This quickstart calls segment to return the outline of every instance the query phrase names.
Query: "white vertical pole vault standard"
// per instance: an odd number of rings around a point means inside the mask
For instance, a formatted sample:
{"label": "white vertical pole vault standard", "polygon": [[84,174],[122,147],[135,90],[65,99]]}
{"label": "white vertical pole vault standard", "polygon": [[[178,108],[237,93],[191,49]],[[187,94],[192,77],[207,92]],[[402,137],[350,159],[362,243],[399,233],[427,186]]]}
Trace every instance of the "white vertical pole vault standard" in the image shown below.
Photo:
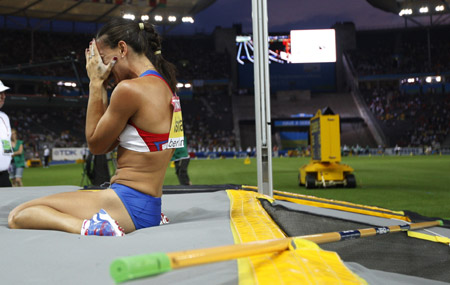
{"label": "white vertical pole vault standard", "polygon": [[252,18],[253,34],[254,56],[254,72],[255,106],[256,142],[257,169],[258,183],[258,192],[273,197],[272,168],[271,124],[270,99],[269,65],[268,54],[268,23],[267,0],[252,0]]}

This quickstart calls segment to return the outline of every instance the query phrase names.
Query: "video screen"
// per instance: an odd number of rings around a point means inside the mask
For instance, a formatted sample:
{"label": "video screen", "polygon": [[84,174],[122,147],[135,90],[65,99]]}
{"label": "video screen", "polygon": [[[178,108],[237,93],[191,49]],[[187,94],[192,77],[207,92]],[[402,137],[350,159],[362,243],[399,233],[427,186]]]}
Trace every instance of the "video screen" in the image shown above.
{"label": "video screen", "polygon": [[336,46],[335,29],[321,29],[319,30],[293,30],[290,32],[291,44],[291,53],[289,58],[291,63],[313,63],[336,62]]}
{"label": "video screen", "polygon": [[[283,64],[284,63],[289,63],[288,57],[290,46],[290,35],[279,35],[277,36],[269,36],[269,61]],[[253,63],[253,54],[254,48],[253,43],[253,39],[251,35],[242,36],[241,35],[236,37],[237,52],[237,56],[236,60],[243,65],[246,63]]]}
{"label": "video screen", "polygon": [[[336,62],[336,42],[334,29],[321,29],[319,30],[292,30],[289,35],[273,35],[269,36],[269,63],[278,63],[282,64],[297,63],[315,63]],[[236,37],[237,52],[237,56],[236,60],[242,65],[253,62],[253,40],[251,35],[241,35]]]}

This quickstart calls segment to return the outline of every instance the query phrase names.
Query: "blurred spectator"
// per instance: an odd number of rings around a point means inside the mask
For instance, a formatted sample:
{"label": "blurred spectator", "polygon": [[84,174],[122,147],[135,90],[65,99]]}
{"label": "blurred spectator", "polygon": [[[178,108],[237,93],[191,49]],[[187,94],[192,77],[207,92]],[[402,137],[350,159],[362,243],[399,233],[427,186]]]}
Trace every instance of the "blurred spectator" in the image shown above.
{"label": "blurred spectator", "polygon": [[362,93],[370,110],[380,122],[385,132],[387,133],[391,140],[390,144],[402,147],[408,146],[417,147],[428,145],[440,146],[449,133],[450,117],[450,94],[446,93],[442,94],[412,94],[400,93],[398,87],[390,86],[384,86],[379,88],[361,88]]}
{"label": "blurred spectator", "polygon": [[[8,169],[9,169],[11,161],[11,156],[13,152],[11,144],[11,129],[9,117],[4,112],[0,111],[0,118],[1,122],[0,131],[0,138],[1,142],[0,147],[0,187],[12,187],[9,177]],[[1,80],[0,82],[0,109],[2,108],[5,102],[6,96],[5,91],[9,89],[9,87],[5,86]]]}
{"label": "blurred spectator", "polygon": [[48,168],[49,167],[50,151],[50,150],[47,145],[44,145],[44,154],[43,152],[44,158],[44,168]]}
{"label": "blurred spectator", "polygon": [[188,154],[186,143],[187,145],[186,136],[184,139],[184,147],[182,148],[176,148],[172,157],[171,161],[174,161],[177,178],[178,178],[180,185],[192,185],[192,183],[189,177],[188,172],[188,168],[190,160],[189,152]]}
{"label": "blurred spectator", "polygon": [[11,134],[11,141],[13,149],[13,155],[11,163],[10,172],[10,177],[13,187],[19,187],[23,186],[22,177],[23,177],[23,173],[25,166],[25,157],[24,152],[23,141],[18,139],[17,130],[12,129]]}

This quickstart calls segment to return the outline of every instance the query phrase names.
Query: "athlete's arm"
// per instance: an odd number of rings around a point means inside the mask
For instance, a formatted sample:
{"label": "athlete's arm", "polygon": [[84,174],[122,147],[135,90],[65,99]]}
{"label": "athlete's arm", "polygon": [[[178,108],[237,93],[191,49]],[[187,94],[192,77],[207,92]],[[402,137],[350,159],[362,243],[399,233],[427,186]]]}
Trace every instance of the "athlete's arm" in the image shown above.
{"label": "athlete's arm", "polygon": [[105,152],[108,153],[112,151],[119,145],[120,141],[118,140],[117,140],[108,148],[109,149]]}
{"label": "athlete's arm", "polygon": [[[129,120],[137,111],[139,107],[139,95],[132,86],[135,84],[127,80],[119,83],[113,91],[109,105],[105,112],[102,112],[103,108],[101,97],[94,100],[89,99],[86,120],[86,138],[90,151],[94,154],[103,154],[108,152],[116,146],[117,146],[117,139]],[[97,86],[93,86],[93,89],[103,87]]]}
{"label": "athlete's arm", "polygon": [[116,59],[114,59],[107,64],[104,64],[100,56],[95,40],[92,40],[89,47],[85,52],[86,60],[86,69],[90,80],[89,89],[89,97],[86,118],[85,134],[89,149],[94,154],[103,154],[108,152],[116,142],[119,135],[125,126],[128,120],[137,110],[138,105],[135,101],[139,96],[134,92],[133,83],[128,83],[122,82],[117,85],[111,96],[110,104],[108,107],[107,93],[104,84],[108,79]]}

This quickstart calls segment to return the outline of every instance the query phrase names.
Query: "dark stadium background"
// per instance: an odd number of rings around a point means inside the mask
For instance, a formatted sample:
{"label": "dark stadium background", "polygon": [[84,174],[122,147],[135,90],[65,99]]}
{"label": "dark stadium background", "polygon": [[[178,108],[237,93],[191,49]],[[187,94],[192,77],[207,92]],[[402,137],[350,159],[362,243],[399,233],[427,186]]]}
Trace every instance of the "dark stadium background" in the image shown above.
{"label": "dark stadium background", "polygon": [[[330,189],[315,191],[313,195],[395,209],[409,209],[426,215],[448,217],[448,170],[450,107],[449,24],[447,12],[437,15],[406,18],[370,5],[378,0],[313,1],[269,0],[269,31],[272,36],[288,35],[290,29],[336,28],[338,61],[331,64],[271,65],[273,144],[278,144],[278,158],[274,158],[274,189],[311,194],[310,190],[298,187],[298,167],[308,162],[308,148],[297,143],[305,143],[308,118],[298,114],[312,114],[328,105],[341,116],[341,136],[344,156],[343,161],[354,167],[358,185],[357,189]],[[182,102],[189,148],[192,158],[190,173],[194,184],[237,183],[256,185],[256,167],[254,158],[249,166],[243,164],[246,154],[253,155],[255,146],[254,103],[251,76],[252,65],[241,66],[237,63],[235,35],[251,33],[251,1],[219,0],[196,14],[194,24],[158,25],[164,37],[163,55],[178,66],[178,80],[194,87],[178,89]],[[15,11],[5,11],[5,1],[0,6],[0,32],[2,47],[0,54],[0,80],[11,87],[4,109],[25,145],[27,159],[42,159],[44,144],[53,148],[85,146],[84,127],[87,81],[84,65],[84,49],[102,22],[61,21],[62,14],[45,19],[25,17],[32,12],[20,5]],[[68,164],[48,169],[32,168],[24,170],[24,186],[63,185],[79,185],[84,169],[80,164]],[[167,171],[165,185],[178,184],[173,171]],[[318,82],[327,82],[328,91],[311,88]],[[296,121],[293,126],[281,127],[287,121]],[[76,83],[76,87],[64,86],[64,82]],[[83,4],[99,4],[84,0]],[[371,133],[377,129],[378,139]],[[394,1],[379,0],[380,4]],[[413,4],[424,1],[406,1]]]}
{"label": "dark stadium background", "polygon": [[[341,144],[356,154],[401,154],[448,153],[449,142],[449,100],[450,84],[448,15],[414,17],[407,20],[393,13],[375,7],[370,4],[378,1],[338,1],[316,1],[312,5],[285,0],[281,1],[269,1],[269,24],[271,35],[289,35],[289,29],[313,28],[332,28],[336,29],[337,62],[330,64],[301,64],[283,65],[271,64],[272,120],[282,121],[298,114],[314,114],[317,110],[328,106],[341,116]],[[81,147],[85,145],[83,131],[87,86],[88,82],[84,68],[84,49],[101,22],[60,21],[57,17],[46,20],[26,17],[28,10],[23,9],[13,13],[4,13],[1,17],[0,30],[3,46],[0,56],[0,79],[12,88],[4,108],[25,143],[27,159],[41,157],[44,144],[54,147]],[[237,63],[235,36],[249,33],[250,3],[225,2],[221,0],[199,12],[190,31],[183,31],[184,24],[173,26],[159,25],[164,38],[163,48],[165,57],[177,65],[179,82],[188,84],[178,90],[183,105],[189,149],[193,157],[243,156],[255,146],[252,69],[250,64],[242,66]],[[290,127],[273,127],[273,145],[278,145],[280,155],[307,155],[307,127],[295,125]],[[287,7],[295,7],[298,12],[294,13]],[[303,141],[299,146],[291,142]],[[74,87],[63,84],[74,83]]]}

